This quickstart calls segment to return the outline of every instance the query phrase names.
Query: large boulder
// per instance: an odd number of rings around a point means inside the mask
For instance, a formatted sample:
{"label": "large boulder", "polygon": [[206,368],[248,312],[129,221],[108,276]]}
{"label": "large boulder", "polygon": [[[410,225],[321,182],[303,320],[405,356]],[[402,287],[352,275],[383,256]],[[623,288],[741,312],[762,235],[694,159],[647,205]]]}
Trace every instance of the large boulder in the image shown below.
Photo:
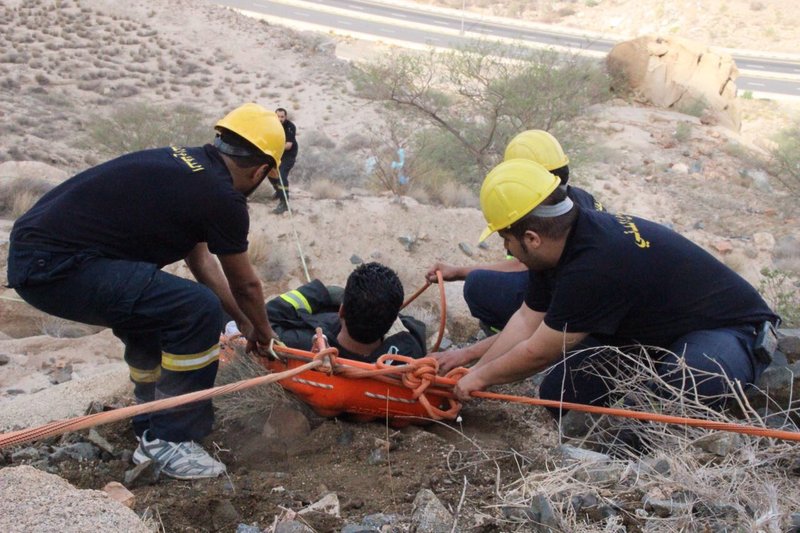
{"label": "large boulder", "polygon": [[674,109],[696,115],[710,122],[717,122],[739,132],[741,125],[741,113],[737,102],[735,81],[738,76],[738,69],[730,55],[711,51],[707,46],[684,38],[670,37],[645,36],[617,44],[608,55],[607,60],[610,71],[616,74],[636,93],[656,106]]}
{"label": "large boulder", "polygon": [[40,180],[48,183],[53,186],[57,185],[66,180],[69,176],[67,172],[59,168],[37,161],[7,161],[0,163],[0,178],[18,178],[32,180]]}
{"label": "large boulder", "polygon": [[0,468],[0,530],[8,532],[52,531],[82,533],[92,531],[112,531],[122,533],[149,533],[153,530],[144,524],[135,512],[110,498],[105,492],[94,490],[80,490],[57,476],[40,471],[28,466]]}

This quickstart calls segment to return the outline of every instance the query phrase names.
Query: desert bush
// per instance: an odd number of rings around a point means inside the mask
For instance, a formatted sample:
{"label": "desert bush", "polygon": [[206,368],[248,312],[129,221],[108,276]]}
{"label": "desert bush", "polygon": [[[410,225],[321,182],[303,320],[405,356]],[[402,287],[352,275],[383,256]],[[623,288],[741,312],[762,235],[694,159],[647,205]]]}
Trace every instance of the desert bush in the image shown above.
{"label": "desert bush", "polygon": [[196,108],[181,104],[172,107],[155,105],[143,102],[118,107],[108,118],[96,115],[89,119],[86,129],[87,135],[83,142],[84,147],[97,149],[106,156],[116,156],[126,153],[145,149],[171,145],[184,146],[196,146],[208,142],[213,136],[212,126],[203,112]]}
{"label": "desert bush", "polygon": [[309,186],[309,191],[314,198],[321,199],[339,199],[345,196],[346,192],[341,186],[325,178],[313,181]]}
{"label": "desert bush", "polygon": [[260,265],[265,262],[269,254],[269,239],[267,235],[263,233],[256,235],[251,233],[248,237],[248,249],[247,251],[250,262],[254,265]]}
{"label": "desert bush", "polygon": [[44,194],[54,187],[53,185],[44,180],[36,179],[26,179],[18,178],[14,179],[6,178],[0,178],[0,216],[16,219],[25,212]]}
{"label": "desert bush", "polygon": [[694,99],[690,99],[684,103],[680,103],[676,107],[679,112],[699,118],[702,117],[705,110],[709,108],[709,102],[703,97],[699,97]]}
{"label": "desert bush", "polygon": [[783,130],[774,137],[775,145],[771,153],[774,172],[779,181],[795,194],[800,193],[800,119],[795,119],[791,125]]}
{"label": "desert bush", "polygon": [[370,140],[367,136],[357,132],[352,132],[343,139],[340,144],[340,150],[353,151],[364,149],[369,146]]}
{"label": "desert bush", "polygon": [[345,154],[333,147],[327,148],[305,143],[304,148],[290,176],[290,181],[309,184],[318,179],[326,179],[345,187],[362,186],[366,178],[363,163],[349,154]]}
{"label": "desert bush", "polygon": [[329,136],[322,132],[313,130],[304,135],[304,146],[306,146],[327,149],[331,149],[335,148],[336,144]]}
{"label": "desert bush", "polygon": [[[562,420],[570,419],[571,424],[560,427],[561,438],[573,445],[597,449],[612,454],[601,459],[587,451],[584,458],[567,459],[558,453],[561,448],[543,458],[518,455],[516,463],[522,465],[545,462],[546,468],[521,469],[521,477],[498,491],[504,508],[515,509],[531,505],[533,499],[544,500],[552,521],[560,523],[552,531],[616,531],[623,516],[636,516],[637,527],[644,531],[709,531],[738,530],[786,531],[796,504],[794,479],[785,472],[793,457],[795,445],[790,442],[736,434],[726,434],[703,428],[643,421],[628,418],[591,415],[571,410]],[[602,373],[612,387],[612,397],[620,399],[613,407],[727,423],[742,424],[742,419],[729,412],[719,412],[704,405],[694,393],[682,394],[661,379],[652,361],[659,356],[658,349],[640,347],[631,351],[605,347],[621,372],[612,377]],[[766,428],[769,424],[745,401],[730,393],[728,400],[740,410],[746,424]],[[623,443],[630,444],[635,434],[647,451],[641,456]],[[533,518],[523,513],[518,518],[518,532],[533,526]],[[664,503],[669,512],[658,512],[655,505],[648,509],[648,501]],[[713,447],[715,443],[731,443],[726,451]],[[605,507],[615,510],[611,514],[591,512]],[[461,467],[462,462],[453,464],[452,469]]]}
{"label": "desert bush", "polygon": [[455,181],[447,181],[439,188],[435,190],[428,189],[431,199],[446,207],[479,207],[478,199],[474,192],[468,187]]}
{"label": "desert bush", "polygon": [[673,134],[673,136],[677,142],[683,143],[687,141],[691,138],[692,132],[692,123],[682,121],[677,124],[675,131]]}
{"label": "desert bush", "polygon": [[774,310],[782,319],[784,325],[788,327],[800,327],[800,276],[784,270],[778,269],[763,268],[760,272],[762,276],[759,286],[759,290],[764,297],[772,306]]}
{"label": "desert bush", "polygon": [[263,260],[255,264],[256,269],[263,281],[270,282],[278,281],[286,277],[290,270],[291,266],[291,249],[287,246],[279,245],[272,248]]}
{"label": "desert bush", "polygon": [[452,139],[459,148],[453,154],[463,153],[470,158],[469,172],[447,166],[468,182],[477,183],[498,162],[509,139],[522,130],[535,128],[551,131],[557,136],[571,129],[567,123],[590,105],[606,100],[609,96],[610,79],[601,64],[577,56],[487,42],[482,42],[457,51],[397,54],[395,51],[379,62],[362,65],[353,74],[354,87],[363,97],[388,104],[390,109],[401,111],[411,119],[424,122]]}

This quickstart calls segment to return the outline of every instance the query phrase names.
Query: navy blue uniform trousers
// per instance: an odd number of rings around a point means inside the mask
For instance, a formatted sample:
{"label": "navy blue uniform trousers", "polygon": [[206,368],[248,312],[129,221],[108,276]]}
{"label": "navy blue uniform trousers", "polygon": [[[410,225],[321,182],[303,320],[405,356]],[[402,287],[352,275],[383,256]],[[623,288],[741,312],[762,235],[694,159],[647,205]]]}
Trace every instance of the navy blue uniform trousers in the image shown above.
{"label": "navy blue uniform trousers", "polygon": [[[657,394],[668,399],[675,393],[718,410],[723,408],[738,390],[730,390],[729,383],[740,382],[743,390],[757,380],[768,365],[757,360],[753,353],[756,334],[755,325],[692,332],[680,337],[667,349],[645,349],[647,356],[640,350],[628,357],[650,357],[657,375],[669,388],[652,382],[649,387]],[[625,375],[626,357],[614,352],[602,349],[601,343],[588,336],[578,350],[570,353],[561,361],[547,370],[539,392],[540,397],[551,400],[603,406],[607,406],[617,400],[612,393],[612,379]],[[554,417],[558,417],[559,409],[548,408]]]}
{"label": "navy blue uniform trousers", "polygon": [[[40,310],[69,320],[109,327],[125,345],[124,359],[129,366],[137,401],[145,402],[213,387],[218,365],[219,335],[223,320],[221,305],[216,295],[204,285],[160,271],[155,264],[95,257],[90,254],[63,254],[16,248],[12,245],[9,255],[9,282],[23,299]],[[149,436],[174,442],[199,440],[211,432],[213,409],[210,401],[203,401],[134,418],[134,429],[139,436],[149,428]]]}

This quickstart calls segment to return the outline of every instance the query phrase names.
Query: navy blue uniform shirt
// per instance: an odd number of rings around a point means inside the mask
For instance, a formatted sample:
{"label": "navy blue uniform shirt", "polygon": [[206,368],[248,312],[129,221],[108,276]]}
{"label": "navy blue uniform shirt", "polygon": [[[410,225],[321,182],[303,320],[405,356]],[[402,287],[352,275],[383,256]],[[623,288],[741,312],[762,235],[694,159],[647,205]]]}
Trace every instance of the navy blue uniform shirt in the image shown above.
{"label": "navy blue uniform shirt", "polygon": [[245,196],[234,189],[231,177],[217,150],[211,145],[192,148],[168,147],[131,153],[83,171],[47,193],[27,213],[17,220],[10,238],[16,245],[54,252],[86,252],[109,258],[154,263],[160,267],[185,258],[198,243],[205,242],[213,254],[222,255],[246,252],[248,244],[249,219]]}
{"label": "navy blue uniform shirt", "polygon": [[532,310],[546,312],[544,322],[548,327],[561,331],[589,333],[608,345],[640,344],[667,347],[677,338],[689,332],[746,324],[755,324],[777,318],[754,288],[737,274],[697,245],[662,225],[625,214],[612,214],[578,208],[578,216],[557,266],[547,271],[530,273],[530,282],[525,302]]}

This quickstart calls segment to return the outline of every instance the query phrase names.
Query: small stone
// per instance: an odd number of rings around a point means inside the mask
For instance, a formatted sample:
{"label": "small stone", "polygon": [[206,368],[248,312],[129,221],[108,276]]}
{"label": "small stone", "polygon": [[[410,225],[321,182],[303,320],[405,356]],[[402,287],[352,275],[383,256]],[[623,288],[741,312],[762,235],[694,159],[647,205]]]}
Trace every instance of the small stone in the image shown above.
{"label": "small stone", "polygon": [[428,489],[421,489],[417,494],[413,503],[413,510],[411,520],[411,530],[420,533],[431,533],[448,532],[452,530],[453,517],[433,492]]}
{"label": "small stone", "polygon": [[366,527],[371,527],[375,529],[379,529],[384,526],[389,525],[396,522],[398,519],[397,515],[392,514],[376,513],[377,514],[366,515],[362,520],[362,524]]}
{"label": "small stone", "polygon": [[287,404],[282,404],[274,407],[271,412],[269,418],[263,427],[262,434],[266,439],[274,443],[284,444],[288,447],[295,441],[309,434],[311,430],[310,422],[306,416],[296,408]]}
{"label": "small stone", "polygon": [[671,172],[676,174],[685,175],[689,173],[689,168],[687,164],[683,163],[675,163],[671,168]]}
{"label": "small stone", "polygon": [[143,486],[155,484],[158,480],[160,475],[160,467],[154,460],[148,460],[127,471],[124,476],[123,485],[130,489]]}
{"label": "small stone", "polygon": [[92,444],[87,442],[79,442],[64,447],[58,448],[51,454],[50,458],[52,462],[57,463],[72,459],[80,462],[92,460],[98,458],[99,454],[98,448]]}
{"label": "small stone", "polygon": [[18,463],[24,461],[32,461],[36,460],[40,458],[40,452],[37,448],[33,447],[27,447],[22,449],[15,452],[11,455],[11,459],[13,463]]}
{"label": "small stone", "polygon": [[59,384],[70,381],[72,377],[73,368],[71,363],[68,363],[62,367],[58,367],[53,370],[50,374],[49,379],[51,384]]}
{"label": "small stone", "polygon": [[103,437],[93,428],[91,428],[87,436],[87,440],[102,450],[113,456],[116,455],[115,448]]}
{"label": "small stone", "polygon": [[274,528],[274,533],[314,533],[315,530],[312,529],[300,521],[291,520],[289,521],[284,521],[277,524]]}
{"label": "small stone", "polygon": [[735,433],[712,433],[697,440],[694,444],[704,451],[711,453],[720,457],[726,457],[732,454],[742,446],[742,439],[740,435]]}
{"label": "small stone", "polygon": [[349,446],[353,443],[354,435],[352,430],[348,428],[343,428],[340,434],[337,438],[337,445],[342,446]]}
{"label": "small stone", "polygon": [[234,533],[262,533],[263,530],[255,524],[245,524],[239,523]]}
{"label": "small stone", "polygon": [[112,481],[105,485],[102,490],[108,494],[112,499],[132,509],[135,503],[135,495],[118,482]]}
{"label": "small stone", "polygon": [[224,499],[226,500],[215,501],[211,502],[211,517],[213,525],[216,530],[224,530],[227,526],[240,520],[240,516],[230,500]]}
{"label": "small stone", "polygon": [[788,362],[794,362],[800,359],[800,329],[792,329],[782,328],[778,330],[778,336],[779,348],[786,356]]}
{"label": "small stone", "polygon": [[715,242],[711,245],[716,251],[723,255],[730,254],[733,250],[733,246],[730,241],[725,240],[721,240]]}
{"label": "small stone", "polygon": [[358,265],[362,263],[363,263],[363,259],[357,255],[356,256],[355,254],[351,256],[350,259],[351,264]]}
{"label": "small stone", "polygon": [[597,452],[576,447],[568,445],[561,445],[556,449],[556,453],[564,459],[568,461],[573,461],[595,463],[606,463],[611,461],[610,456]]}
{"label": "small stone", "polygon": [[0,366],[2,366],[6,365],[10,362],[10,358],[7,354],[3,353],[0,353]]}
{"label": "small stone", "polygon": [[665,518],[674,515],[690,515],[692,510],[692,504],[684,501],[678,501],[674,499],[656,499],[645,496],[643,500],[645,510],[648,511],[653,512],[661,518]]}
{"label": "small stone", "polygon": [[758,232],[753,234],[753,241],[756,248],[760,251],[772,252],[775,247],[776,243],[776,239],[771,233],[767,232]]}
{"label": "small stone", "polygon": [[416,242],[416,237],[409,235],[398,237],[398,241],[403,244],[406,250],[407,251],[411,252]]}
{"label": "small stone", "polygon": [[367,460],[367,464],[372,465],[378,465],[385,464],[388,459],[388,455],[386,451],[380,448],[372,450]]}
{"label": "small stone", "polygon": [[459,246],[459,248],[463,253],[469,257],[471,257],[474,255],[472,250],[470,246],[466,243],[464,242],[460,242],[458,246]]}
{"label": "small stone", "polygon": [[340,531],[340,533],[379,533],[381,530],[374,528],[358,524],[346,524]]}
{"label": "small stone", "polygon": [[298,514],[301,515],[313,512],[321,512],[336,517],[340,517],[340,505],[337,493],[329,493],[319,500],[302,509]]}

